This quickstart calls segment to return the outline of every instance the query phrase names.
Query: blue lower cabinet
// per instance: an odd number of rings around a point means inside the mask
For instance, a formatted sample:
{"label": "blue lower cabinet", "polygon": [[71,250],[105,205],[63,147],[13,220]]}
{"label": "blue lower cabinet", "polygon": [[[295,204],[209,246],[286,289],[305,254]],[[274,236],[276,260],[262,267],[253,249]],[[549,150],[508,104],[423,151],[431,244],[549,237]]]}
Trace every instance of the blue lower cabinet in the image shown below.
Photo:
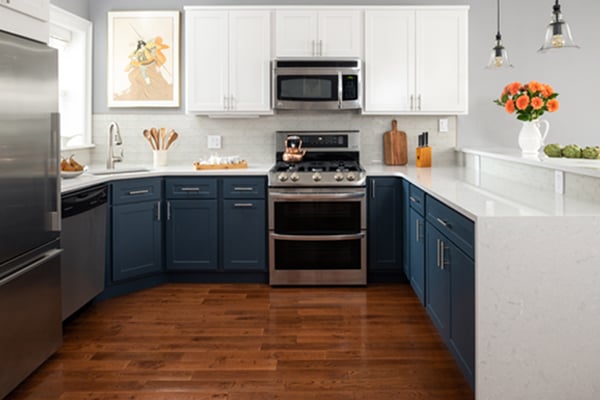
{"label": "blue lower cabinet", "polygon": [[118,281],[150,274],[161,271],[161,244],[162,240],[161,231],[161,201],[147,201],[137,203],[117,205],[112,206],[112,238],[111,242],[112,252],[111,264],[112,268],[112,281]]}
{"label": "blue lower cabinet", "polygon": [[449,337],[450,329],[450,281],[451,265],[447,264],[448,257],[443,249],[446,249],[448,240],[435,228],[427,222],[426,249],[426,309],[438,331],[446,343]]}
{"label": "blue lower cabinet", "polygon": [[474,261],[450,242],[446,251],[446,256],[451,264],[452,268],[451,275],[451,322],[449,344],[452,351],[462,371],[472,387],[474,387],[475,343],[475,270]]}
{"label": "blue lower cabinet", "polygon": [[410,183],[403,178],[401,182],[402,218],[402,250],[403,270],[406,278],[410,281],[411,273],[410,246],[409,233],[409,220],[410,216],[409,197],[409,193]]}
{"label": "blue lower cabinet", "polygon": [[410,271],[409,280],[411,285],[421,304],[425,305],[425,222],[423,217],[417,213],[414,209],[410,208],[408,222],[409,251]]}
{"label": "blue lower cabinet", "polygon": [[368,200],[367,204],[368,210],[368,264],[369,270],[392,270],[401,272],[403,268],[402,215],[402,188],[400,178],[375,177],[368,180]]}
{"label": "blue lower cabinet", "polygon": [[266,258],[266,213],[265,200],[245,199],[238,200],[224,200],[223,205],[223,270],[256,271],[266,271],[267,267]]}
{"label": "blue lower cabinet", "polygon": [[218,267],[218,246],[219,242],[218,227],[218,209],[217,200],[168,200],[167,205],[167,218],[165,230],[166,238],[166,270],[216,271]]}

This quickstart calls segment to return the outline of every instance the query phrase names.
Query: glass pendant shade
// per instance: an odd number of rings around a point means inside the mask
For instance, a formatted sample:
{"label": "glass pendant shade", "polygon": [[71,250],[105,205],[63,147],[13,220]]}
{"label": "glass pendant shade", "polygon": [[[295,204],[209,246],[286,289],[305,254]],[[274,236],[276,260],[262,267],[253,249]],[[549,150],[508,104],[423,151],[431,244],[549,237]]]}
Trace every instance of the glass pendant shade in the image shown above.
{"label": "glass pendant shade", "polygon": [[557,1],[553,8],[551,20],[546,29],[545,39],[543,44],[538,51],[541,52],[545,52],[552,49],[571,48],[580,48],[573,40],[570,28],[568,24],[564,20],[561,13],[560,6]]}
{"label": "glass pendant shade", "polygon": [[488,63],[486,67],[488,69],[500,69],[513,68],[513,65],[509,62],[508,54],[506,50],[502,44],[500,35],[498,34],[496,37],[496,44],[492,49]]}

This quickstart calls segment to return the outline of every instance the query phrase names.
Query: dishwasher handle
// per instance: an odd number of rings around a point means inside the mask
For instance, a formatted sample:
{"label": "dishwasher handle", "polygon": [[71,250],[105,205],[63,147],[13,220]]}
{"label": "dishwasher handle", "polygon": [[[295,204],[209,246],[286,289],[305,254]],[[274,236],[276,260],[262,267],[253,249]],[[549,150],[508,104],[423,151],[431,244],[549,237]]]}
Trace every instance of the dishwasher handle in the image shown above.
{"label": "dishwasher handle", "polygon": [[63,196],[62,201],[62,218],[66,218],[70,216],[76,215],[107,203],[108,194],[106,185],[99,188],[98,187]]}

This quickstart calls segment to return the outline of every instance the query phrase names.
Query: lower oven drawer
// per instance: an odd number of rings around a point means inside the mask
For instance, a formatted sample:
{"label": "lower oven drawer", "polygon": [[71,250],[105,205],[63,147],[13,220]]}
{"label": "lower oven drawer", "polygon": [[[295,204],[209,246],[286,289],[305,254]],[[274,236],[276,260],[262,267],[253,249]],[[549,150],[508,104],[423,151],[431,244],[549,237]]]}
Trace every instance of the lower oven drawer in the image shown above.
{"label": "lower oven drawer", "polygon": [[294,236],[271,234],[275,269],[282,270],[344,270],[361,269],[362,239],[365,234],[330,236],[325,236],[321,238],[314,237],[313,239],[302,237],[294,238]]}

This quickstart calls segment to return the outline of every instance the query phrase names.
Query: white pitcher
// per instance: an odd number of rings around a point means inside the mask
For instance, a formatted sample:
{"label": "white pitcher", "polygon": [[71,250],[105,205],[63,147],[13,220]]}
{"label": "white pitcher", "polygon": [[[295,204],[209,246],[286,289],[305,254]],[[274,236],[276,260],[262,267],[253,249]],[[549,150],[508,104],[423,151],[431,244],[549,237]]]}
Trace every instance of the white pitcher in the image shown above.
{"label": "white pitcher", "polygon": [[[540,148],[544,145],[544,141],[549,131],[549,121],[538,119],[531,121],[523,121],[521,129],[518,138],[518,143],[521,149],[523,155],[527,155],[538,154]],[[539,132],[542,124],[546,125],[545,126],[543,133]]]}

